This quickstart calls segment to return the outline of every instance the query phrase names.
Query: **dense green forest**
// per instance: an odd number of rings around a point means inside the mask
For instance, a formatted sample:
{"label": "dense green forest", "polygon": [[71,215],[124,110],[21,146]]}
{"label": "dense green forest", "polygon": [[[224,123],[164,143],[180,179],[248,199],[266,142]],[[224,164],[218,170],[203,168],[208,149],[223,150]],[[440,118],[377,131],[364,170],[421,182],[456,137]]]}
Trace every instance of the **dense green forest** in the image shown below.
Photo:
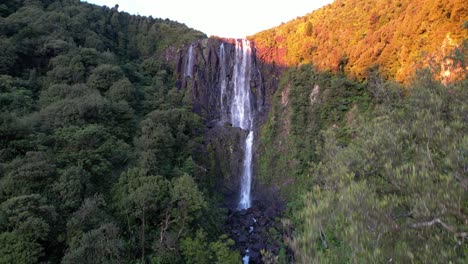
{"label": "dense green forest", "polygon": [[174,66],[163,59],[164,51],[207,35],[176,22],[148,17],[132,16],[115,8],[94,6],[75,0],[8,0],[0,2],[0,263],[135,263],[139,262],[168,263],[206,263],[211,262],[240,263],[240,255],[228,248],[232,241],[223,236],[220,227],[224,213],[215,207],[216,203],[207,191],[209,183],[192,152],[201,145],[202,119],[191,111],[190,100],[184,92],[175,89]]}

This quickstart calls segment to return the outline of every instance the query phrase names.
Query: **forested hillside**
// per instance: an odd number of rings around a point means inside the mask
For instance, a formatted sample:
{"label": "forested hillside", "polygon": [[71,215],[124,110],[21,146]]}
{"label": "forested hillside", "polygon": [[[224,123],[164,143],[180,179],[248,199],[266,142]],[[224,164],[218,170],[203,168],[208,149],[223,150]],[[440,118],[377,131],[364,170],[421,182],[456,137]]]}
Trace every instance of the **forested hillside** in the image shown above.
{"label": "forested hillside", "polygon": [[392,82],[387,82],[375,74],[367,83],[356,83],[343,76],[334,76],[316,71],[309,64],[286,72],[276,95],[268,121],[263,128],[259,152],[259,162],[256,175],[262,182],[277,189],[288,204],[287,216],[282,220],[289,235],[286,240],[293,250],[297,263],[379,263],[391,261],[398,263],[466,263],[468,246],[467,242],[468,188],[467,184],[468,144],[467,135],[468,95],[466,79],[446,86],[432,79],[433,72],[428,71],[420,72],[407,88]]}
{"label": "forested hillside", "polygon": [[261,32],[249,37],[256,42],[260,57],[272,63],[285,66],[292,66],[302,63],[312,63],[320,70],[331,70],[335,72],[343,72],[353,77],[361,80],[367,77],[368,67],[379,66],[383,77],[405,82],[415,73],[415,68],[432,63],[440,63],[443,56],[448,55],[448,50],[461,43],[467,34],[463,27],[464,22],[468,20],[468,8],[465,0],[437,0],[433,1],[421,0],[381,0],[377,1],[367,0],[336,0],[331,4],[302,17],[268,30]]}
{"label": "forested hillside", "polygon": [[135,263],[139,262],[174,263],[198,257],[201,261],[223,259],[223,263],[240,263],[240,255],[229,250],[230,241],[225,237],[219,238],[223,214],[216,207],[207,190],[207,182],[193,152],[201,143],[202,119],[192,112],[189,97],[175,88],[173,61],[167,60],[165,51],[207,36],[182,24],[171,21],[131,15],[118,11],[118,7],[100,7],[75,0],[8,0],[0,2],[0,263]]}
{"label": "forested hillside", "polygon": [[468,251],[468,167],[468,90],[467,75],[468,41],[467,4],[461,1],[385,1],[339,0],[332,4],[303,17],[249,37],[257,43],[259,57],[284,70],[270,109],[268,120],[262,128],[257,157],[256,178],[275,191],[288,203],[287,215],[283,219],[286,243],[290,246],[298,263],[466,263]]}

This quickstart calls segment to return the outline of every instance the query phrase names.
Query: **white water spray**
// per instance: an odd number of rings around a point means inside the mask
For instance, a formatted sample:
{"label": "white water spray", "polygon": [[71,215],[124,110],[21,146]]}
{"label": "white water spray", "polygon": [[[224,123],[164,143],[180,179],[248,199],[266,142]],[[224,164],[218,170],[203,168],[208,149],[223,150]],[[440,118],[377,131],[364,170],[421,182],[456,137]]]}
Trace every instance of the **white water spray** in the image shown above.
{"label": "white water spray", "polygon": [[246,250],[246,256],[245,254],[243,258],[242,261],[243,259],[243,264],[249,264],[249,259],[248,252],[249,254],[249,249]]}
{"label": "white water spray", "polygon": [[241,180],[241,189],[239,207],[241,209],[248,209],[251,205],[250,193],[251,193],[252,168],[252,156],[253,135],[253,131],[250,131],[246,140],[245,145],[245,152],[243,166],[243,172]]}
{"label": "white water spray", "polygon": [[231,122],[234,127],[239,127],[245,130],[251,130],[251,127],[253,119],[251,108],[250,91],[250,79],[251,57],[251,51],[250,42],[247,40],[238,41],[236,43],[236,54],[233,76],[233,94],[231,108]]}
{"label": "white water spray", "polygon": [[232,125],[249,131],[248,135],[245,142],[245,149],[242,172],[240,198],[238,209],[246,209],[251,207],[251,193],[252,171],[252,149],[254,137],[252,125],[253,121],[253,117],[251,99],[250,82],[251,60],[252,52],[249,40],[236,40],[236,47],[235,62],[233,74],[233,92],[231,106],[231,119]]}
{"label": "white water spray", "polygon": [[193,71],[194,58],[193,51],[193,45],[191,44],[188,51],[188,60],[186,64],[185,74],[184,75],[185,77],[189,76],[192,77]]}

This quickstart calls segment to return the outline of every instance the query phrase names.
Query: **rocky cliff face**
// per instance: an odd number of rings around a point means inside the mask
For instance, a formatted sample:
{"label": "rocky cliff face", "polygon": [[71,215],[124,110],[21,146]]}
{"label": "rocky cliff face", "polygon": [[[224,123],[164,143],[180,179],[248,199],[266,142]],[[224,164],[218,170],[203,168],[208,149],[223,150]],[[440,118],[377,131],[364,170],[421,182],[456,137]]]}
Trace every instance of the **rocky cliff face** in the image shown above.
{"label": "rocky cliff face", "polygon": [[[212,164],[206,164],[212,177],[219,179],[217,187],[226,197],[231,208],[238,197],[242,161],[244,150],[243,142],[246,136],[246,131],[232,127],[229,108],[234,87],[234,69],[236,61],[236,43],[241,40],[232,39],[210,38],[197,41],[180,49],[177,55],[176,64],[177,87],[191,92],[193,111],[197,113],[204,118],[207,129],[205,136],[205,150]],[[256,133],[266,118],[271,100],[277,85],[276,70],[270,65],[265,64],[258,60],[254,44],[250,42],[251,54],[251,66],[249,72],[252,110],[254,118],[252,128]],[[254,177],[253,188],[253,194],[258,187]],[[253,197],[254,200],[261,197]]]}
{"label": "rocky cliff face", "polygon": [[[221,89],[223,78],[221,73],[223,66],[226,70],[227,80],[227,93],[232,92],[232,75],[235,62],[235,39],[224,39],[210,38],[197,41],[186,47],[180,50],[177,65],[178,88],[185,89],[190,89],[192,92],[193,110],[206,119],[207,125],[211,126],[215,123],[222,122]],[[252,93],[254,106],[252,107],[256,110],[255,117],[264,113],[265,103],[265,88],[256,56],[256,52],[254,48],[252,50],[252,69],[250,79],[250,85]],[[222,44],[224,45],[225,59],[221,58],[220,50]],[[229,105],[224,106],[229,108]]]}

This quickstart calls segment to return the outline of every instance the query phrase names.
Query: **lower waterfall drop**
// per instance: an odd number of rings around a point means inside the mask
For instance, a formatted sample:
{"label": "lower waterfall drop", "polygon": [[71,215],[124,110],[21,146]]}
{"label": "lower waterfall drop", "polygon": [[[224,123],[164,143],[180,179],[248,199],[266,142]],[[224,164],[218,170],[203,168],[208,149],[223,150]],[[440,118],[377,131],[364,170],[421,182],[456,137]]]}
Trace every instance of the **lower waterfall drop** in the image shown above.
{"label": "lower waterfall drop", "polygon": [[249,133],[245,143],[245,152],[243,164],[243,168],[241,182],[241,189],[240,196],[239,209],[247,209],[251,207],[251,197],[250,199],[251,194],[252,170],[252,148],[254,136],[253,131],[249,131]]}

